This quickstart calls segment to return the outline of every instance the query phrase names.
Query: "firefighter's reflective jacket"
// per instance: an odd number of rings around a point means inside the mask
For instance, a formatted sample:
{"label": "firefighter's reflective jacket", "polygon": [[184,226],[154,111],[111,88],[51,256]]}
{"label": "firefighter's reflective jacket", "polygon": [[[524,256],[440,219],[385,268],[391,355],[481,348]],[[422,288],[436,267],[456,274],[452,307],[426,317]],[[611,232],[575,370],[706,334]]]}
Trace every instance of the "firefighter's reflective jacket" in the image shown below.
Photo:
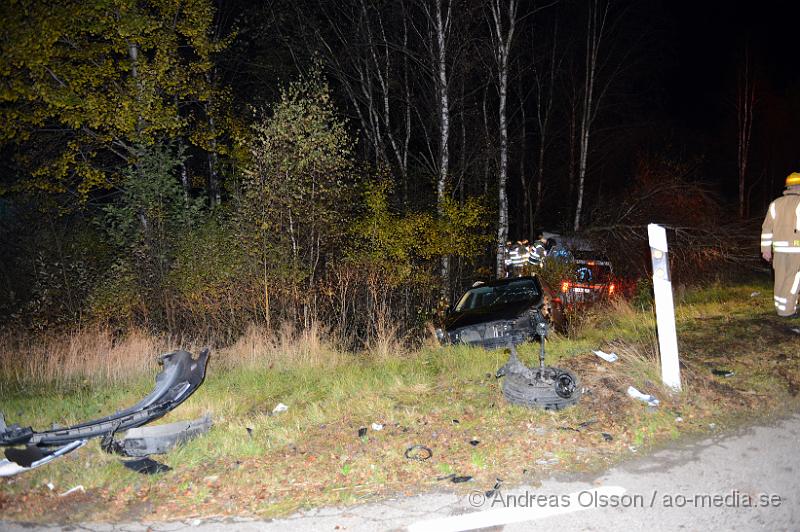
{"label": "firefighter's reflective jacket", "polygon": [[761,244],[762,253],[771,250],[775,255],[788,253],[793,254],[800,253],[800,191],[795,187],[786,190],[783,195],[771,203],[762,225]]}
{"label": "firefighter's reflective jacket", "polygon": [[783,196],[772,202],[766,215],[762,226],[761,243],[762,254],[772,249],[773,257],[773,266],[775,274],[774,283],[774,305],[779,316],[793,316],[797,309],[797,301],[800,290],[800,187],[791,187],[785,191]]}

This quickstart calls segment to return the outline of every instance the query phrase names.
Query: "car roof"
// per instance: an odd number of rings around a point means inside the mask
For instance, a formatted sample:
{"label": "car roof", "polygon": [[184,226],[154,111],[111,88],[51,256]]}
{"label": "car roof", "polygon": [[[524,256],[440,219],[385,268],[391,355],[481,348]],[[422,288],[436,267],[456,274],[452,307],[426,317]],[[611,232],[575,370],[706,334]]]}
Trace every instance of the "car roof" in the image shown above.
{"label": "car roof", "polygon": [[487,286],[491,287],[502,286],[510,284],[513,282],[524,280],[535,280],[537,283],[542,284],[537,276],[522,276],[520,277],[514,277],[498,279],[482,282],[478,285],[471,286],[468,290],[473,288],[477,288],[481,286]]}

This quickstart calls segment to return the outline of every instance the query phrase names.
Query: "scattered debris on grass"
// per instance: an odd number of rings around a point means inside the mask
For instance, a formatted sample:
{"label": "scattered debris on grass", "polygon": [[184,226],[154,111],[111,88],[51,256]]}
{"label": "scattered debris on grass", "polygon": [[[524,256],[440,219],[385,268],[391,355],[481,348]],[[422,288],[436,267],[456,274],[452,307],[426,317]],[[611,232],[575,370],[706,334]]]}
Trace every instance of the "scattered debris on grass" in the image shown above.
{"label": "scattered debris on grass", "polygon": [[592,352],[599,357],[604,360],[611,363],[618,361],[618,355],[615,353],[607,353],[601,350],[593,350]]}
{"label": "scattered debris on grass", "polygon": [[656,407],[661,403],[655,396],[643,393],[638,390],[633,386],[629,386],[627,390],[627,394],[631,397],[647,403],[651,407]]}
{"label": "scattered debris on grass", "polygon": [[412,460],[424,461],[429,459],[433,456],[432,450],[428,447],[421,445],[414,445],[407,448],[404,454],[405,458]]}
{"label": "scattered debris on grass", "polygon": [[273,415],[274,414],[282,413],[288,411],[288,406],[282,403],[278,403],[278,405],[276,405],[272,411]]}
{"label": "scattered debris on grass", "polygon": [[383,424],[377,423],[372,423],[372,425],[371,426],[374,431],[379,431],[383,430],[384,426]]}
{"label": "scattered debris on grass", "polygon": [[485,492],[485,497],[488,499],[492,498],[499,490],[501,486],[502,482],[502,479],[498,478],[497,478],[493,488],[492,489]]}
{"label": "scattered debris on grass", "polygon": [[727,378],[733,377],[736,373],[733,371],[726,369],[713,369],[712,372],[713,375],[722,377]]}
{"label": "scattered debris on grass", "polygon": [[86,491],[83,485],[78,485],[74,487],[59,495],[60,497],[64,497],[77,492],[85,493]]}
{"label": "scattered debris on grass", "polygon": [[169,466],[146,457],[140,459],[124,461],[120,461],[125,467],[141,474],[154,475],[172,470],[173,469]]}

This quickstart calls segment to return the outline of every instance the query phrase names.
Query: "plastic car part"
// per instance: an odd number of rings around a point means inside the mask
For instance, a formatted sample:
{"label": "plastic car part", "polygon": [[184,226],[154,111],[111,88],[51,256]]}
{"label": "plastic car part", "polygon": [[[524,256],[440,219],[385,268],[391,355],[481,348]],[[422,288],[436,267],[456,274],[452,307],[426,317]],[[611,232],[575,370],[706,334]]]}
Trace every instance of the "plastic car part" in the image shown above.
{"label": "plastic car part", "polygon": [[511,354],[508,362],[495,373],[498,378],[505,377],[502,388],[504,396],[510,403],[531,408],[541,408],[547,410],[559,410],[577,403],[581,395],[581,391],[577,377],[572,372],[560,368],[545,366],[544,361],[544,343],[547,332],[545,323],[540,323],[537,327],[541,342],[539,362],[539,367],[535,369],[527,367],[520,361],[515,347],[513,343],[509,345]]}
{"label": "plastic car part", "polygon": [[77,440],[49,452],[42,450],[42,458],[36,460],[25,466],[19,464],[8,459],[0,460],[0,477],[12,476],[22,472],[30,470],[46,464],[77,449],[86,444],[88,440]]}
{"label": "plastic car part", "polygon": [[146,457],[133,460],[125,461],[121,461],[123,466],[131,470],[141,474],[153,475],[173,470],[170,466],[161,463]]}
{"label": "plastic car part", "polygon": [[7,427],[0,413],[0,445],[9,445],[28,444],[42,446],[58,446],[79,440],[83,440],[141,426],[161,417],[175,408],[187,399],[203,382],[209,355],[209,349],[204,349],[195,360],[189,352],[181,350],[162,355],[159,360],[163,370],[157,375],[154,390],[135,405],[103,418],[68,427],[39,432],[35,431],[30,427],[22,427],[16,424]]}
{"label": "plastic car part", "polygon": [[154,454],[165,454],[177,445],[181,444],[209,431],[212,425],[211,415],[207,414],[203,417],[189,421],[181,421],[168,424],[153,426],[132,428],[119,440],[115,439],[113,434],[106,435],[101,442],[101,447],[105,452],[131,457],[144,457]]}

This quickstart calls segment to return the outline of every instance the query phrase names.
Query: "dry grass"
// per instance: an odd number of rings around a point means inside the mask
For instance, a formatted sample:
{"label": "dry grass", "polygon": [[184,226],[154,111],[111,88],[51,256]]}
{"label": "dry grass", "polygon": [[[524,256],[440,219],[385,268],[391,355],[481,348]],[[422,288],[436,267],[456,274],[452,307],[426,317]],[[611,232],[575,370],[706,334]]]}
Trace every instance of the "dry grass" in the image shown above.
{"label": "dry grass", "polygon": [[0,339],[0,373],[4,382],[45,383],[63,384],[75,381],[84,381],[92,383],[107,381],[121,381],[152,372],[157,364],[154,354],[167,352],[180,345],[180,341],[169,337],[152,335],[136,330],[118,339],[109,329],[80,329],[68,334],[49,334],[38,336],[5,334]]}
{"label": "dry grass", "polygon": [[[117,335],[108,328],[85,328],[69,333],[35,335],[6,333],[0,337],[0,380],[7,385],[12,383],[29,385],[48,384],[63,386],[72,383],[92,384],[126,382],[156,372],[157,355],[181,348],[195,353],[211,342],[165,335],[153,335],[141,330],[133,330],[123,335]],[[286,323],[273,332],[252,325],[234,344],[214,349],[214,365],[223,369],[246,368],[265,368],[286,369],[294,367],[325,367],[337,365],[346,357],[317,322],[302,330]],[[387,338],[380,338],[376,347],[388,354],[393,342]]]}
{"label": "dry grass", "polygon": [[321,367],[336,366],[342,361],[343,355],[336,345],[318,322],[313,322],[307,329],[300,329],[289,323],[284,323],[274,332],[252,325],[246,331],[235,343],[217,350],[215,354],[215,362],[228,370],[236,367],[288,369],[294,367]]}

